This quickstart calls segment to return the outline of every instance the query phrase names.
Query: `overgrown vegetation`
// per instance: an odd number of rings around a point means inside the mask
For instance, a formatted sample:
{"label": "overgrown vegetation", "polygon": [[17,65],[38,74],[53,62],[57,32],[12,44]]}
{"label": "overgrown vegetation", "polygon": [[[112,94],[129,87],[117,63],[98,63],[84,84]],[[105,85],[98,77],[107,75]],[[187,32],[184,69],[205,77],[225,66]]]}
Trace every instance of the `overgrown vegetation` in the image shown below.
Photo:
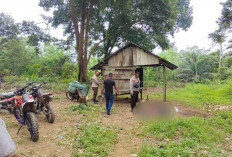
{"label": "overgrown vegetation", "polygon": [[206,118],[200,117],[178,118],[168,121],[159,122],[148,126],[143,130],[143,135],[150,138],[155,137],[155,146],[150,140],[140,149],[139,156],[201,156],[227,156],[228,154],[225,147],[227,144],[231,142],[230,135],[232,132],[231,126],[232,122],[232,112],[220,112],[217,116]]}
{"label": "overgrown vegetation", "polygon": [[[227,105],[231,105],[232,103],[232,96],[231,98],[232,92],[232,81],[228,80],[221,83],[216,83],[211,82],[208,84],[196,84],[190,83],[192,84],[187,84],[184,86],[186,87],[169,89],[167,92],[167,99],[170,101],[177,101],[184,105],[188,106],[197,107],[205,107],[203,106],[207,104],[216,105],[220,104]],[[162,93],[155,92],[152,96],[153,97],[162,97]]]}

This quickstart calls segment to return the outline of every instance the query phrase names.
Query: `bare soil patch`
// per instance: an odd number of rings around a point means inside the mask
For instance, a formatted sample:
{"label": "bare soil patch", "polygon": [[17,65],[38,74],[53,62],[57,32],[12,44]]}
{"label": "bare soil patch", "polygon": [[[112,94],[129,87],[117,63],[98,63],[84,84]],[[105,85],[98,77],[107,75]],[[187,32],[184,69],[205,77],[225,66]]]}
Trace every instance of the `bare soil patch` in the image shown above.
{"label": "bare soil patch", "polygon": [[71,127],[72,126],[76,123],[75,119],[69,119],[69,117],[62,116],[61,114],[62,110],[72,102],[69,101],[64,98],[63,99],[63,94],[61,95],[56,95],[56,97],[60,97],[60,99],[57,99],[52,102],[51,103],[56,113],[56,118],[54,123],[52,124],[47,122],[47,121],[44,115],[41,114],[38,116],[39,126],[40,124],[39,131],[40,138],[38,142],[34,142],[30,139],[30,135],[29,132],[25,126],[23,126],[23,127],[18,135],[16,134],[20,125],[15,119],[13,114],[9,114],[8,112],[4,111],[0,111],[0,117],[6,122],[8,129],[9,132],[16,144],[17,149],[17,153],[22,157],[39,157],[37,156],[44,157],[58,157],[62,156],[67,157],[71,156],[72,150],[72,144],[66,141],[62,138],[60,138],[60,135],[62,135],[62,129]]}

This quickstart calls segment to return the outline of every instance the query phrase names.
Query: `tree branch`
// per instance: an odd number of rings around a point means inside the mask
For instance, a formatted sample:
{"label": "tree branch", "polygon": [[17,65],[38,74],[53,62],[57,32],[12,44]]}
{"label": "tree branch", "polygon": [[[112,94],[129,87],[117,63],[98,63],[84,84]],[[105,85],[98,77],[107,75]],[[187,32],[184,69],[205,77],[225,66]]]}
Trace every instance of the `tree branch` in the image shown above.
{"label": "tree branch", "polygon": [[100,41],[94,45],[93,49],[91,50],[87,60],[87,63],[89,63],[89,61],[96,48],[104,41],[102,40]]}

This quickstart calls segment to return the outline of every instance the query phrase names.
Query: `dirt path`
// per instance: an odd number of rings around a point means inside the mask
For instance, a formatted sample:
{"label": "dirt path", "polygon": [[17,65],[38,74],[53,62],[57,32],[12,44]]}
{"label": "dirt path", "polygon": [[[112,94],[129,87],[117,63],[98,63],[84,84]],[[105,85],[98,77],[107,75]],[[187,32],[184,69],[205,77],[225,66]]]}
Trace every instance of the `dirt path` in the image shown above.
{"label": "dirt path", "polygon": [[[20,126],[12,114],[10,114],[6,111],[0,111],[0,116],[6,123],[9,131],[12,137],[16,144],[17,148],[17,153],[22,157],[71,157],[73,149],[72,146],[72,141],[68,141],[63,137],[65,134],[65,129],[69,129],[74,126],[81,121],[77,116],[65,114],[63,112],[64,108],[72,104],[74,104],[77,102],[66,100],[64,92],[60,92],[55,94],[55,99],[51,104],[54,108],[56,112],[56,119],[54,124],[48,123],[45,118],[42,114],[38,117],[39,124],[40,126],[39,131],[40,137],[39,141],[35,143],[31,141],[29,133],[24,125],[18,136],[16,135],[17,131]],[[112,114],[109,116],[104,113],[102,115],[97,121],[103,124],[102,125],[113,129],[117,128],[118,132],[118,143],[113,146],[114,151],[110,152],[109,157],[125,157],[136,156],[140,147],[141,147],[144,142],[143,138],[138,136],[141,132],[143,126],[135,117],[135,115],[130,112],[130,104],[125,99],[122,101],[115,101],[112,110]],[[178,116],[192,116],[196,115],[204,116],[204,113],[201,111],[193,109],[186,107],[178,106],[179,110]],[[98,105],[104,105],[103,101],[102,103]]]}
{"label": "dirt path", "polygon": [[138,150],[141,146],[143,142],[141,138],[137,137],[140,132],[141,131],[138,131],[141,127],[139,123],[135,118],[133,114],[130,111],[130,104],[126,103],[123,103],[115,102],[112,109],[112,114],[108,117],[104,112],[103,116],[104,115],[100,120],[103,125],[110,127],[116,126],[119,130],[118,135],[118,142],[114,147],[114,151],[109,154],[110,157],[128,157],[132,155],[133,154],[137,154]]}
{"label": "dirt path", "polygon": [[20,126],[18,122],[16,120],[13,115],[5,111],[0,111],[0,117],[6,122],[8,129],[9,132],[16,144],[17,149],[17,153],[22,157],[70,157],[72,152],[72,147],[71,142],[66,141],[61,137],[62,135],[62,130],[71,126],[75,125],[75,119],[69,120],[66,119],[69,117],[62,116],[61,112],[63,108],[64,108],[70,104],[70,101],[66,100],[61,93],[56,97],[60,97],[61,98],[55,100],[51,103],[54,108],[56,112],[56,119],[54,123],[52,124],[48,123],[45,118],[42,114],[38,117],[39,124],[40,126],[39,130],[40,138],[38,142],[34,142],[30,139],[30,135],[25,126],[22,129],[19,134],[20,135],[16,135],[17,131]]}
{"label": "dirt path", "polygon": [[[48,123],[43,115],[39,115],[38,119],[40,127],[39,130],[40,137],[39,141],[35,143],[30,140],[30,135],[25,126],[22,129],[18,136],[16,134],[20,125],[16,120],[12,114],[10,114],[6,111],[0,111],[0,117],[6,122],[9,132],[16,144],[17,148],[17,153],[22,157],[72,157],[72,141],[66,141],[62,136],[65,134],[64,129],[68,129],[74,126],[78,123],[78,117],[67,115],[62,113],[63,109],[71,104],[77,103],[66,99],[63,92],[55,93],[55,99],[51,104],[56,112],[56,121],[52,124]],[[140,127],[139,122],[135,119],[134,115],[130,111],[130,103],[115,102],[115,103],[112,109],[112,114],[110,117],[103,113],[98,121],[103,125],[111,128],[115,127],[118,128],[118,143],[114,147],[114,151],[109,154],[110,157],[127,157],[133,154],[137,154],[138,150],[142,144],[142,140],[138,136],[138,128]],[[105,104],[103,101],[101,105]]]}

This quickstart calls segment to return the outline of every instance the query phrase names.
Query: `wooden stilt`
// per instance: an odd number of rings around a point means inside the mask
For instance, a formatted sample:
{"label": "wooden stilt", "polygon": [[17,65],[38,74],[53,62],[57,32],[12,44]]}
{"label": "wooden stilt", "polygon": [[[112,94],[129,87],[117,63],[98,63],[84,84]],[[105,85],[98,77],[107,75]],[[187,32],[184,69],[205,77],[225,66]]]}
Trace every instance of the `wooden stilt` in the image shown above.
{"label": "wooden stilt", "polygon": [[140,93],[141,95],[141,101],[143,98],[142,94],[143,96],[142,92],[142,88]]}
{"label": "wooden stilt", "polygon": [[166,68],[164,64],[163,67],[163,101],[166,101]]}

